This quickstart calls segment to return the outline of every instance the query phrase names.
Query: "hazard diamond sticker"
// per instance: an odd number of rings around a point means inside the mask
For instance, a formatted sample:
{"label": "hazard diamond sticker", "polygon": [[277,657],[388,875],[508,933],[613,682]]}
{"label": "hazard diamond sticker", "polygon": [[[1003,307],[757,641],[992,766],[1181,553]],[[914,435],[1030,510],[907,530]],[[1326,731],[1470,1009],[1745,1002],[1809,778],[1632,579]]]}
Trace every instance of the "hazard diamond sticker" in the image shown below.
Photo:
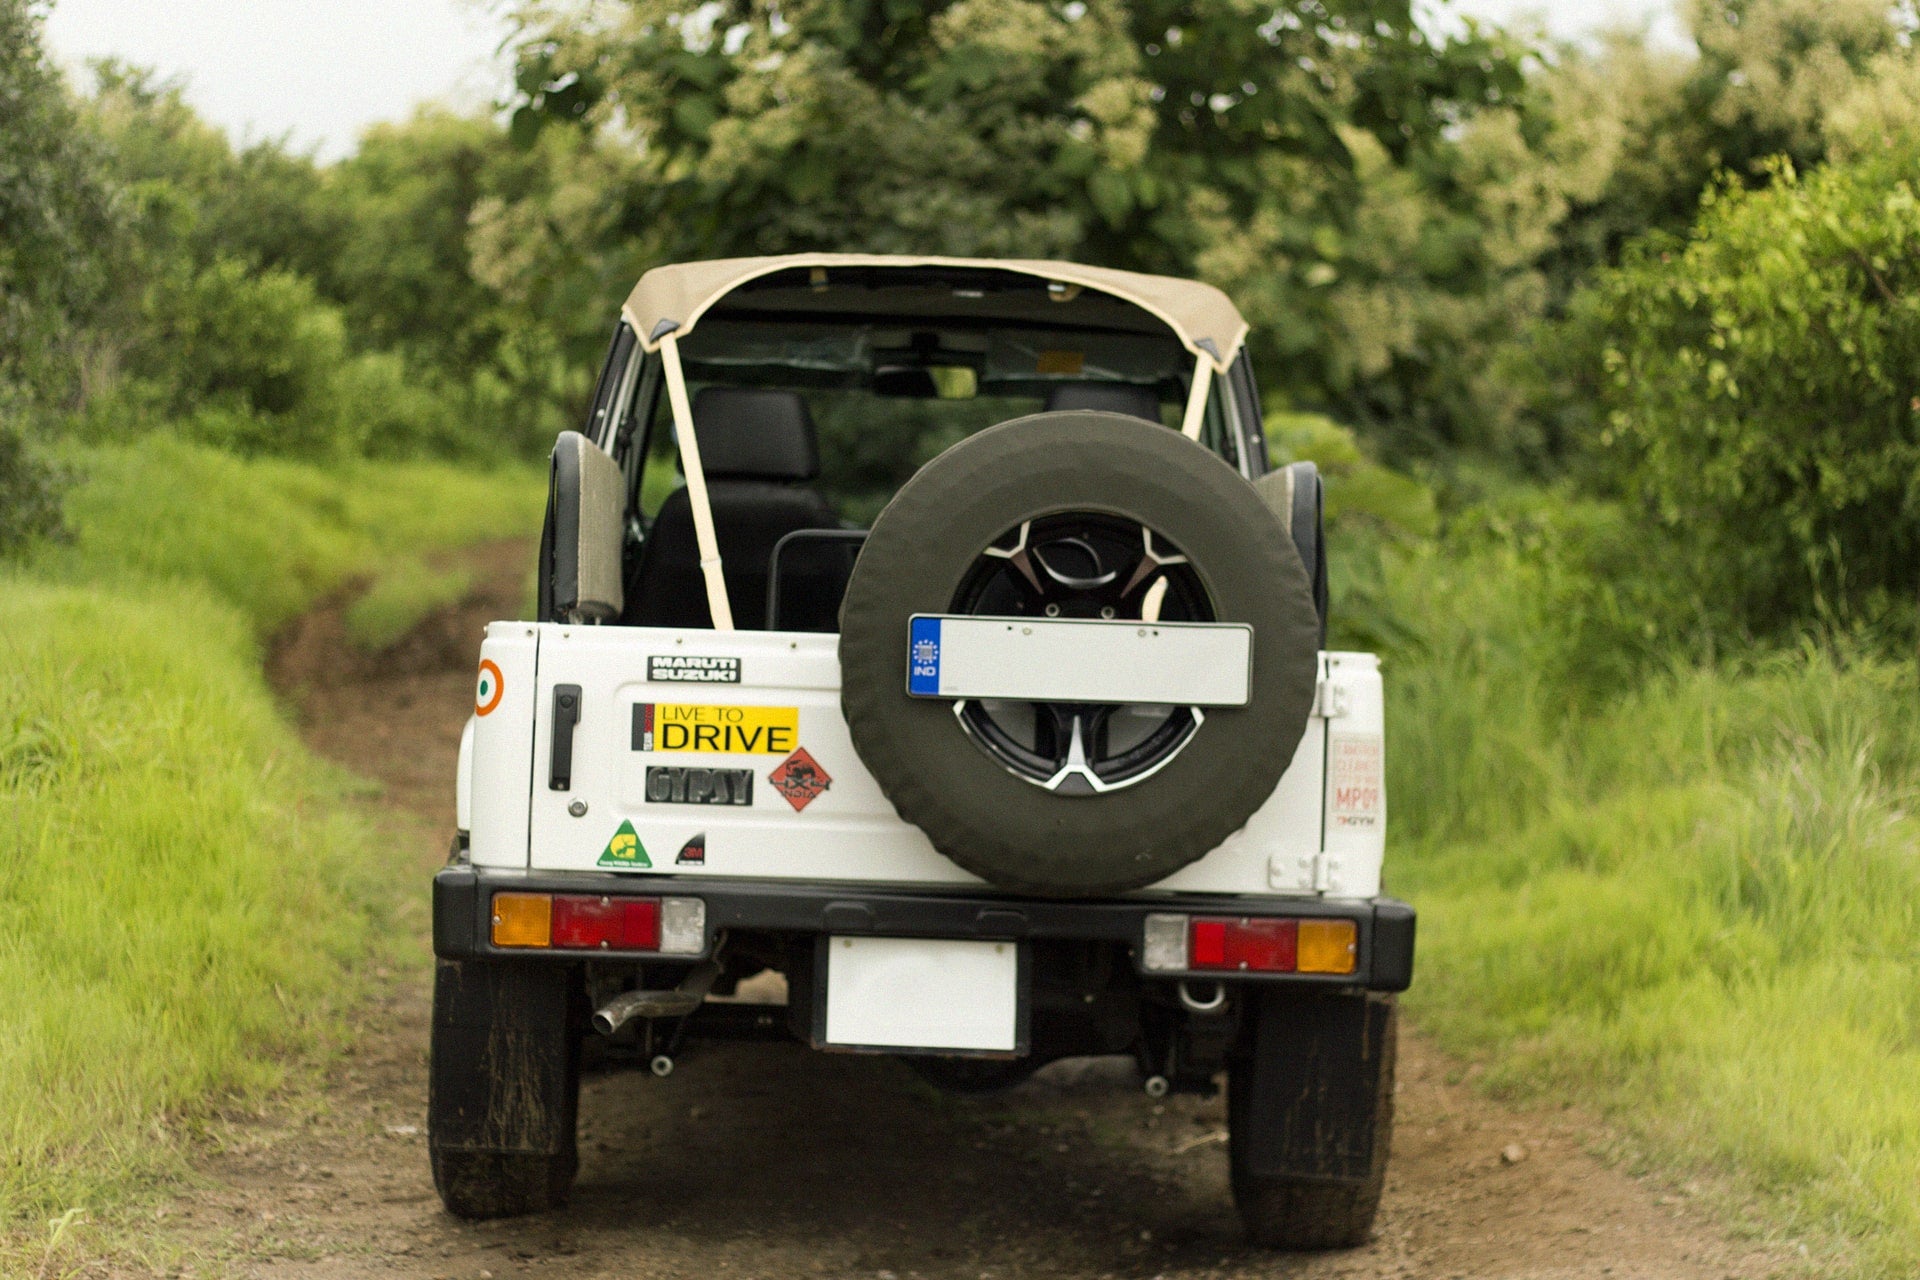
{"label": "hazard diamond sticker", "polygon": [[830,787],[832,779],[803,747],[796,750],[769,774],[768,781],[788,802],[796,812],[803,810]]}
{"label": "hazard diamond sticker", "polygon": [[595,864],[601,868],[623,869],[652,869],[652,863],[631,822],[624,819]]}

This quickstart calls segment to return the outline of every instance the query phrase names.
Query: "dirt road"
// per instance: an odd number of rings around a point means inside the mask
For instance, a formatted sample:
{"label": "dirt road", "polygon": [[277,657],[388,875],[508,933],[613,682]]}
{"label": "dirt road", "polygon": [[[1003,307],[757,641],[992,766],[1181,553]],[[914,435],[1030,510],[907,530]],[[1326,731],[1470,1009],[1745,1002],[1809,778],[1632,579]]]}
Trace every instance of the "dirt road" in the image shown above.
{"label": "dirt road", "polygon": [[424,1134],[427,1001],[426,878],[446,847],[454,750],[470,703],[472,659],[482,620],[520,610],[526,551],[500,546],[478,557],[487,589],[378,660],[342,663],[338,617],[318,613],[275,650],[272,675],[304,709],[308,737],[318,749],[384,785],[383,815],[421,876],[407,912],[416,961],[388,978],[386,997],[365,1011],[358,1048],[337,1068],[322,1099],[285,1099],[266,1116],[236,1124],[223,1150],[202,1162],[206,1184],[154,1213],[149,1261],[113,1263],[112,1272],[299,1277],[846,1277],[980,1280],[1022,1277],[1207,1277],[1742,1278],[1774,1274],[1779,1257],[1726,1239],[1684,1193],[1665,1193],[1607,1168],[1584,1152],[1606,1135],[1570,1112],[1509,1111],[1450,1081],[1459,1070],[1415,1034],[1404,1040],[1396,1147],[1375,1243],[1364,1249],[1311,1257],[1246,1250],[1229,1207],[1220,1101],[1145,1099],[1131,1070],[1106,1063],[1058,1064],[1007,1096],[966,1102],[935,1094],[896,1062],[750,1044],[694,1051],[667,1081],[636,1073],[589,1078],[582,1094],[582,1166],[572,1207],[553,1216],[469,1225],[442,1214],[428,1176]]}

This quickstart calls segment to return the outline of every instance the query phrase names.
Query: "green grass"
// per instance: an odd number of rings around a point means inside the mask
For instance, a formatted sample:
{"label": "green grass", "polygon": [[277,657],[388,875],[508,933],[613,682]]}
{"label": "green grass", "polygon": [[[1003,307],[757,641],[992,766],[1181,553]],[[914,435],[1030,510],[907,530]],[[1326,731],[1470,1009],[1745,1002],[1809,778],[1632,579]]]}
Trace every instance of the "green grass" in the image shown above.
{"label": "green grass", "polygon": [[262,635],[281,625],[323,594],[353,580],[417,562],[420,551],[537,531],[545,495],[544,474],[534,466],[483,473],[434,463],[344,462],[323,467],[271,459],[245,459],[160,434],[123,449],[91,450],[62,459],[82,471],[87,480],[68,500],[68,518],[78,534],[74,546],[49,548],[34,564],[37,575],[52,581],[117,585],[136,579],[204,584],[243,611]]}
{"label": "green grass", "polygon": [[543,478],[536,469],[479,476],[428,464],[322,467],[237,459],[159,438],[79,458],[90,478],[68,504],[78,540],[0,578],[0,990],[0,1229],[83,1205],[96,1211],[180,1168],[180,1138],[224,1104],[256,1098],[322,1044],[357,991],[353,965],[384,935],[382,907],[407,869],[377,842],[350,802],[354,782],[310,756],[283,720],[259,670],[262,636],[333,587],[417,562],[422,551],[528,531],[538,516]]}
{"label": "green grass", "polygon": [[1419,972],[1410,1003],[1447,1047],[1485,1062],[1492,1087],[1519,1095],[1574,1096],[1600,1108],[1630,1133],[1650,1159],[1675,1171],[1712,1171],[1753,1196],[1776,1229],[1830,1253],[1839,1272],[1887,1278],[1920,1274],[1920,780],[1920,686],[1913,663],[1813,648],[1711,667],[1670,669],[1629,693],[1577,702],[1566,695],[1534,571],[1496,555],[1448,560],[1436,554],[1408,564],[1395,587],[1403,607],[1430,627],[1423,651],[1388,665],[1390,792],[1397,837],[1389,884],[1422,911]]}
{"label": "green grass", "polygon": [[371,653],[383,650],[409,633],[423,619],[436,610],[459,602],[473,586],[473,573],[461,568],[437,569],[419,560],[401,560],[378,578],[347,609],[344,617],[348,638],[358,647]]}

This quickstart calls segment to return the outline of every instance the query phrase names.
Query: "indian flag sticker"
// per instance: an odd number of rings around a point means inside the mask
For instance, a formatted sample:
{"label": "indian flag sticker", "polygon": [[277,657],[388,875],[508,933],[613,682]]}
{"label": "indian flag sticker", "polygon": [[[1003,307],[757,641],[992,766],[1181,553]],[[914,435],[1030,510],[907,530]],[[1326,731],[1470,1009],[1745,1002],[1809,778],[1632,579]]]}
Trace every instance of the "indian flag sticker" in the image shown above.
{"label": "indian flag sticker", "polygon": [[500,703],[503,692],[503,678],[499,667],[490,659],[483,659],[480,664],[475,697],[475,714],[483,717],[495,710]]}

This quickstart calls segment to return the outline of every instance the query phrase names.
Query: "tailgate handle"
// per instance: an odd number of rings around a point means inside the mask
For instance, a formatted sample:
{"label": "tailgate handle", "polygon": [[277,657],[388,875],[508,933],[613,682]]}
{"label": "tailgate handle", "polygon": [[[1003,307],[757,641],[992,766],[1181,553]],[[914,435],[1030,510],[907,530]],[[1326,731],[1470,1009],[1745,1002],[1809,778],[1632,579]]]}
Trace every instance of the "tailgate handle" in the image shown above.
{"label": "tailgate handle", "polygon": [[570,791],[574,733],[581,716],[581,686],[573,684],[563,684],[554,686],[549,788],[555,791]]}

